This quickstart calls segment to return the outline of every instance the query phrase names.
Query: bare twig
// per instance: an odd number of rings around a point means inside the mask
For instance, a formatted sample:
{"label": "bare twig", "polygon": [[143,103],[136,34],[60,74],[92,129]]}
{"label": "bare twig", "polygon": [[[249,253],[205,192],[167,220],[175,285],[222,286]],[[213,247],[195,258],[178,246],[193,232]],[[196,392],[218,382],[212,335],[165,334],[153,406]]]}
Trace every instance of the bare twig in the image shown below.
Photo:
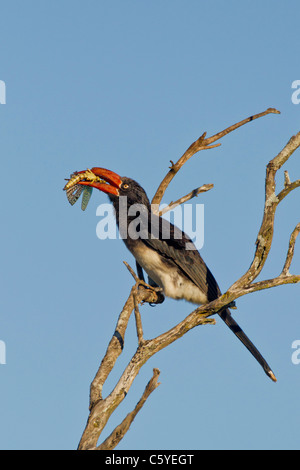
{"label": "bare twig", "polygon": [[295,243],[300,231],[300,222],[295,228],[290,238],[288,251],[284,267],[281,274],[283,276],[291,276],[289,272],[289,271],[294,254]]}
{"label": "bare twig", "polygon": [[161,216],[167,212],[174,209],[176,207],[190,200],[195,197],[196,197],[201,193],[206,192],[212,189],[215,186],[212,184],[207,184],[195,189],[191,192],[185,196],[181,197],[181,198],[174,202],[172,202],[167,206],[161,210],[159,211],[158,215]]}
{"label": "bare twig", "polygon": [[138,283],[140,280],[134,271],[129,264],[125,261],[123,261],[124,265],[126,266],[130,273],[133,277],[134,278],[136,283]]}
{"label": "bare twig", "polygon": [[139,346],[141,346],[142,345],[144,341],[142,324],[141,317],[138,305],[138,288],[136,283],[136,286],[134,294],[134,308],[136,327],[137,331],[138,341]]}
{"label": "bare twig", "polygon": [[293,190],[299,187],[300,187],[300,179],[291,183],[290,181],[285,180],[285,186],[283,190],[277,195],[278,201],[279,202],[280,202]]}
{"label": "bare twig", "polygon": [[277,287],[290,284],[295,284],[300,282],[300,275],[282,275],[281,273],[281,275],[275,278],[257,282],[251,284],[242,289],[240,296],[263,290]]}
{"label": "bare twig", "polygon": [[223,137],[229,133],[246,124],[254,120],[265,116],[269,114],[281,114],[279,113],[281,112],[274,108],[268,108],[267,110],[261,113],[256,114],[245,119],[231,126],[220,132],[209,138],[205,139],[206,144],[210,144],[218,140]]}

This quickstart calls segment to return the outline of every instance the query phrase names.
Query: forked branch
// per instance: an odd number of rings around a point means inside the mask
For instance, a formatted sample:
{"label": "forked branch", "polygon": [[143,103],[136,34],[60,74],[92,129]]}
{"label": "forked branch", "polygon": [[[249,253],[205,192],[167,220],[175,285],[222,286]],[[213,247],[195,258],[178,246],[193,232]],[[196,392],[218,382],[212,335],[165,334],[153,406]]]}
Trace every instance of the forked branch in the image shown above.
{"label": "forked branch", "polygon": [[114,430],[109,436],[101,445],[97,447],[97,450],[110,450],[114,449],[124,436],[129,429],[133,421],[137,414],[141,409],[150,395],[160,384],[158,380],[160,372],[159,369],[154,368],[152,377],[148,383],[141,398],[132,412],[130,412],[122,422]]}
{"label": "forked branch", "polygon": [[258,276],[261,272],[269,254],[273,240],[275,215],[278,205],[291,191],[299,186],[298,182],[290,183],[285,175],[285,188],[276,196],[276,174],[300,145],[300,132],[292,137],[280,153],[275,158],[271,160],[267,166],[265,185],[265,200],[263,220],[257,238],[256,245],[256,249],[253,261],[250,267],[244,275],[237,281],[233,285],[229,290],[230,292],[239,290],[248,287]]}

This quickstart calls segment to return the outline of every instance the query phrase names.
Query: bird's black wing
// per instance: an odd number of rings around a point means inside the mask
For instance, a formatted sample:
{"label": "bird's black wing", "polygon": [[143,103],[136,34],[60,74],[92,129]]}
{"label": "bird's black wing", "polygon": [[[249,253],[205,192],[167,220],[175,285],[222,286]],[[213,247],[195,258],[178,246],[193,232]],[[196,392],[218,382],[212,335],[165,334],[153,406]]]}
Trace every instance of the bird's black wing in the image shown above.
{"label": "bird's black wing", "polygon": [[192,281],[203,293],[207,295],[208,301],[212,301],[222,294],[214,277],[209,269],[206,265],[197,249],[190,238],[183,232],[168,221],[152,214],[151,226],[148,224],[148,232],[142,241],[149,247],[156,251],[170,262],[174,263],[184,275]]}

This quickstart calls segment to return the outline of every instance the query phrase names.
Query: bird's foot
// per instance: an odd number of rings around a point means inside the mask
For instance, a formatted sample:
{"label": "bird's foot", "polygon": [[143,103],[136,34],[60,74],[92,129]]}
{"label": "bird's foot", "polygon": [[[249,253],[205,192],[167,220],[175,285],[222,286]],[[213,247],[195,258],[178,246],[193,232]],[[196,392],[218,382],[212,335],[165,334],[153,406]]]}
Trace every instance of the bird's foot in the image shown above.
{"label": "bird's foot", "polygon": [[137,287],[142,286],[146,289],[147,289],[153,292],[153,299],[152,299],[148,301],[144,301],[143,303],[148,302],[151,306],[154,305],[163,303],[165,299],[162,288],[158,286],[157,287],[149,285],[149,284],[142,280],[138,280],[137,283]]}
{"label": "bird's foot", "polygon": [[163,294],[163,289],[160,287],[151,285],[145,282],[144,279],[140,279],[136,274],[129,264],[125,261],[123,262],[135,280],[136,284],[135,285],[135,289],[138,290],[140,286],[141,286],[148,290],[152,291],[153,294],[151,299],[143,301],[142,303],[148,302],[151,306],[157,304],[163,303],[165,298]]}

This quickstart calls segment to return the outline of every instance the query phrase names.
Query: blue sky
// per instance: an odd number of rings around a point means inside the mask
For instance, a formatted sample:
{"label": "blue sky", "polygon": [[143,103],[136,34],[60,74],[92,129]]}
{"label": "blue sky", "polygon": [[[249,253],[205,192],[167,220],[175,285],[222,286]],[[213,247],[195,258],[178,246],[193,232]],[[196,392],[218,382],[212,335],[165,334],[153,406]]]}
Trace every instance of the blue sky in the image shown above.
{"label": "blue sky", "polygon": [[[121,240],[98,240],[96,207],[108,199],[96,191],[85,213],[78,204],[71,208],[62,190],[64,180],[72,171],[100,165],[140,181],[150,198],[168,169],[170,159],[174,161],[206,130],[211,135],[250,115],[275,107],[282,113],[257,120],[224,138],[221,147],[195,155],[170,185],[163,202],[174,200],[204,183],[214,183],[214,189],[193,202],[205,204],[205,242],[201,253],[224,291],[245,272],[253,258],[255,240],[262,219],[265,166],[300,128],[300,105],[292,104],[292,82],[299,79],[299,2],[261,1],[135,1],[15,0],[1,3],[0,49],[1,53],[0,79],[6,83],[6,105],[0,105],[2,193],[0,340],[6,345],[6,365],[0,365],[0,448],[5,449],[76,449],[88,415],[89,387],[113,332],[117,318],[133,283],[121,261],[134,262]],[[107,435],[137,403],[155,367],[161,369],[160,386],[151,396],[118,449],[299,449],[299,401],[300,367],[291,363],[293,341],[300,340],[299,285],[282,287],[240,298],[235,317],[269,362],[278,378],[278,384],[271,383],[248,353],[222,323],[197,328],[150,360],[143,368],[116,415],[112,417],[103,437]],[[295,190],[278,209],[273,249],[260,279],[276,276],[282,270],[290,234],[299,221],[299,193]],[[153,337],[179,322],[194,308],[187,303],[168,300],[162,306],[141,308],[145,337]],[[104,388],[107,394],[137,347],[135,327],[131,319],[126,337],[126,350]],[[300,178],[299,150],[286,165],[292,180]],[[300,273],[300,249],[297,245],[291,271]],[[284,179],[281,172],[277,180],[280,188]]]}

